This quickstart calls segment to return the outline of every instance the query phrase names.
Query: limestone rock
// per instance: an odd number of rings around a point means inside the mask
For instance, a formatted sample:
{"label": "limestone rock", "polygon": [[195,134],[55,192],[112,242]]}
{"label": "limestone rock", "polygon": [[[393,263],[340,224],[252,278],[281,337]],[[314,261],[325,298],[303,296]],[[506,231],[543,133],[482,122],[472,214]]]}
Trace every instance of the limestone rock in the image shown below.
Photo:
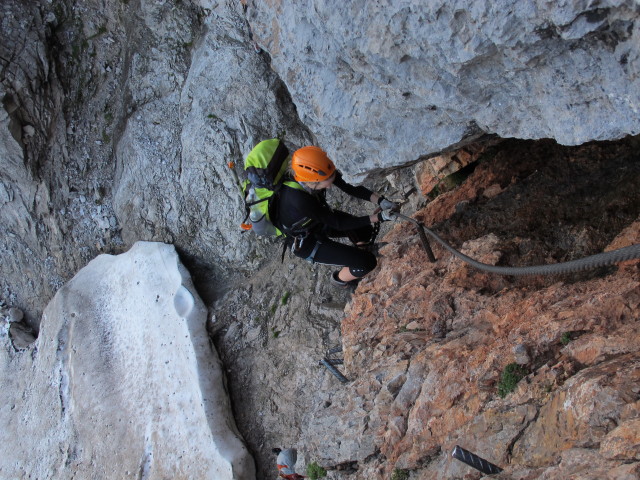
{"label": "limestone rock", "polygon": [[489,142],[483,144],[479,144],[433,157],[421,162],[416,166],[415,173],[417,183],[423,195],[428,195],[437,186],[440,194],[457,186],[454,182],[447,183],[446,178],[478,160],[483,151],[487,148]]}
{"label": "limestone rock", "polygon": [[[41,311],[65,281],[101,252],[118,253],[140,239],[173,243],[193,271],[204,298],[216,305],[209,326],[224,358],[238,423],[258,461],[258,479],[274,470],[269,446],[299,446],[301,462],[320,461],[336,476],[349,472],[356,478],[387,478],[396,465],[431,479],[446,471],[463,477],[462,466],[452,465],[447,450],[461,438],[478,439],[468,447],[504,466],[525,442],[544,437],[536,423],[559,426],[540,412],[558,413],[551,399],[577,398],[576,411],[590,413],[589,419],[572,425],[578,444],[561,451],[558,465],[544,463],[552,454],[543,448],[530,452],[540,468],[511,464],[514,474],[567,478],[578,471],[604,478],[638,477],[632,429],[637,406],[595,382],[587,387],[617,420],[608,422],[586,408],[587,393],[571,378],[598,379],[597,369],[616,357],[631,360],[637,353],[638,262],[565,279],[508,279],[470,270],[436,247],[437,264],[426,263],[413,226],[401,222],[393,226],[376,273],[365,280],[352,300],[325,287],[326,267],[296,263],[293,269],[281,268],[273,241],[257,241],[237,229],[243,209],[226,162],[241,159],[258,140],[284,132],[292,147],[311,142],[325,147],[349,177],[383,172],[377,182],[405,195],[412,191],[398,179],[415,178],[412,169],[388,170],[440,154],[462,156],[487,137],[552,138],[568,145],[638,133],[638,2],[442,2],[211,2],[35,1],[4,0],[1,9],[0,160],[0,297],[25,312],[25,331],[37,332]],[[638,241],[637,137],[563,150],[554,141],[501,141],[498,152],[483,158],[469,178],[430,202],[414,193],[404,208],[470,254],[482,256],[489,263],[526,265],[568,260]],[[46,474],[49,448],[64,452],[57,465],[69,464],[82,477],[94,446],[83,443],[95,418],[62,402],[68,379],[41,365],[61,365],[72,346],[53,324],[14,345],[7,323],[1,329],[12,374],[2,386],[2,413],[20,418],[17,453],[31,447],[24,439],[35,435],[47,439],[32,454]],[[150,434],[126,431],[113,416],[114,432],[132,438],[131,474],[147,474],[164,458]],[[501,370],[522,342],[529,346],[531,372],[505,400],[494,399]],[[325,350],[344,342],[344,371],[352,382],[346,389],[318,363]],[[99,353],[76,366],[78,371],[105,373],[97,359],[132,341],[131,336],[103,346],[85,345]],[[22,415],[36,399],[53,406],[53,417]],[[173,306],[178,316],[191,308],[186,293]],[[36,393],[24,407],[10,395],[27,391]],[[108,410],[107,400],[126,396],[120,391],[90,405]],[[576,444],[556,431],[550,438],[556,444]],[[95,448],[103,469],[108,449]],[[342,309],[348,303],[348,314],[340,337]],[[583,445],[591,432],[601,445]],[[122,367],[117,380],[132,382]],[[8,471],[25,477],[13,463]],[[289,304],[278,303],[288,289]]]}
{"label": "limestone rock", "polygon": [[636,461],[640,460],[640,418],[632,418],[623,422],[610,432],[606,436],[601,443],[601,453],[607,458],[614,460],[618,460],[622,459],[630,461]]}
{"label": "limestone rock", "polygon": [[4,333],[0,339],[3,344],[0,362],[4,387],[0,393],[0,442],[12,454],[1,456],[0,470],[5,478],[125,478],[131,475],[148,479],[168,477],[234,479],[255,479],[254,464],[235,427],[217,353],[210,346],[205,329],[206,311],[173,247],[155,243],[139,243],[123,255],[97,257],[60,290],[46,309],[37,341],[26,350],[14,351]]}
{"label": "limestone rock", "polygon": [[[606,459],[632,459],[637,451],[637,438],[625,436],[624,428],[615,433],[611,432],[617,427],[622,411],[633,394],[633,387],[640,378],[640,370],[632,367],[638,358],[637,354],[622,357],[585,370],[572,377],[562,388],[552,394],[548,400],[540,410],[538,419],[531,426],[522,440],[517,443],[513,451],[514,461],[537,467],[552,463],[559,453],[570,448],[590,448],[597,447],[608,437],[608,443],[603,450]],[[613,453],[622,448],[615,446],[616,440],[620,442],[623,438],[627,452]]]}
{"label": "limestone rock", "polygon": [[[309,135],[300,124],[280,82],[261,55],[255,52],[240,6],[236,5],[217,5],[209,15],[200,14],[203,23],[201,36],[192,23],[176,15],[174,20],[180,28],[179,32],[164,31],[167,36],[181,35],[194,44],[189,56],[176,56],[170,44],[161,43],[149,52],[135,52],[134,57],[141,63],[134,80],[150,90],[148,100],[140,99],[135,114],[129,118],[116,149],[117,168],[115,182],[114,207],[122,227],[125,242],[130,243],[140,238],[169,241],[186,249],[190,255],[208,259],[217,266],[243,264],[244,260],[255,247],[252,237],[243,234],[239,226],[244,216],[244,207],[233,176],[227,165],[232,161],[237,163],[236,170],[241,174],[242,160],[259,141],[286,132],[287,143],[294,146],[310,142]],[[150,7],[142,12],[147,20],[155,26],[156,11]]]}
{"label": "limestone rock", "polygon": [[259,0],[248,4],[248,18],[258,43],[271,55],[273,66],[287,86],[305,124],[315,133],[319,143],[338,159],[353,159],[344,167],[349,174],[360,175],[392,163],[405,163],[489,133],[505,138],[553,138],[563,144],[580,144],[590,140],[619,138],[640,132],[637,110],[640,90],[634,68],[638,62],[639,28],[636,2],[629,0],[595,5],[575,0],[551,4],[528,1],[423,2],[410,0],[399,2],[323,2],[311,0],[296,3]]}
{"label": "limestone rock", "polygon": [[41,311],[59,287],[98,253],[122,251],[140,239],[174,243],[212,279],[211,291],[225,288],[215,280],[222,273],[246,266],[246,257],[259,257],[263,248],[238,228],[243,216],[242,202],[227,162],[241,160],[259,140],[284,134],[291,147],[313,142],[308,131],[300,122],[284,86],[268,65],[266,55],[255,51],[241,4],[185,2],[170,7],[164,3],[133,3],[110,0],[104,2],[88,1],[80,5],[9,1],[3,4],[1,55],[4,75],[0,90],[4,108],[0,109],[0,226],[3,250],[1,288],[6,299],[23,308],[29,321],[36,330]]}
{"label": "limestone rock", "polygon": [[515,362],[520,365],[526,365],[530,363],[531,359],[526,344],[521,343],[517,345],[513,348],[513,352],[515,357]]}

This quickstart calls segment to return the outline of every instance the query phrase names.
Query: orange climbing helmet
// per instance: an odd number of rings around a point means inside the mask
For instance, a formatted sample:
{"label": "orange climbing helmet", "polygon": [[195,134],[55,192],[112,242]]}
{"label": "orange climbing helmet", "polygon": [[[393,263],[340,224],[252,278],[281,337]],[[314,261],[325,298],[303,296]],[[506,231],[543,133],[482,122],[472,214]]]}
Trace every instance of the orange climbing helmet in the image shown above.
{"label": "orange climbing helmet", "polygon": [[335,165],[327,155],[321,148],[314,146],[305,146],[295,151],[292,158],[292,167],[294,174],[294,179],[299,182],[321,182],[331,177],[334,173],[336,169]]}

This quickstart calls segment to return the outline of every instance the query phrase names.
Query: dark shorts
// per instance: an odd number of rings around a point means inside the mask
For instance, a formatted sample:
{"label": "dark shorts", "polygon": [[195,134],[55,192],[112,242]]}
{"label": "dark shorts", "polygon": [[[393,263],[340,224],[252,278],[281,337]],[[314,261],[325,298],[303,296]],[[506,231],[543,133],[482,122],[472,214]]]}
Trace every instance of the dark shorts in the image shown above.
{"label": "dark shorts", "polygon": [[312,233],[305,238],[298,249],[294,248],[293,253],[299,257],[315,263],[348,267],[351,274],[356,277],[362,277],[374,269],[377,264],[376,257],[370,252],[352,245],[345,244],[332,240],[332,238],[349,238],[353,243],[366,242],[371,238],[373,227],[369,226],[347,232],[329,231],[320,235]]}

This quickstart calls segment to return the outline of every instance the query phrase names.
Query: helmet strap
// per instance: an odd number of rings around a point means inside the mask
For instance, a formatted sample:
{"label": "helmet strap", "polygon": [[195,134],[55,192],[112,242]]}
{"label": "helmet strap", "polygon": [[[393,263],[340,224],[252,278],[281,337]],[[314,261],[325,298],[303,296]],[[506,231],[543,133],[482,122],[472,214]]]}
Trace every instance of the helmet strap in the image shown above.
{"label": "helmet strap", "polygon": [[312,188],[310,184],[312,184],[317,187],[317,186],[319,182],[298,182],[307,192],[312,194],[316,194],[320,191],[316,188]]}

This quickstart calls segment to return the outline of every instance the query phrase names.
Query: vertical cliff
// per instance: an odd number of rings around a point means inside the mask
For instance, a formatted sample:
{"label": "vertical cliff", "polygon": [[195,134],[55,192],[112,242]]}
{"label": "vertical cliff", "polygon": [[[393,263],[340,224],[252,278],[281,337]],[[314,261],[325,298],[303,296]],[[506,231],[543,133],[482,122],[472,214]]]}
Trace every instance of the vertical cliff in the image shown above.
{"label": "vertical cliff", "polygon": [[[352,296],[329,287],[327,280],[331,267],[309,265],[287,256],[283,265],[278,258],[217,301],[210,326],[228,369],[232,399],[237,409],[239,426],[256,457],[259,475],[267,476],[274,470],[270,447],[293,444],[300,449],[299,467],[315,461],[329,469],[329,478],[390,478],[396,470],[415,478],[480,478],[448,454],[457,443],[505,468],[502,478],[621,478],[634,478],[638,473],[637,435],[632,433],[638,417],[636,380],[640,281],[638,262],[568,275],[508,277],[478,272],[432,242],[438,262],[430,264],[414,226],[407,221],[385,226],[378,266]],[[640,242],[639,164],[637,137],[622,141],[563,148],[554,142],[508,141],[461,151],[455,157],[476,159],[457,174],[434,180],[427,172],[442,169],[441,159],[433,159],[433,168],[417,170],[415,177],[399,172],[380,181],[389,196],[399,198],[414,185],[437,185],[431,192],[409,193],[403,212],[413,214],[412,205],[423,204],[414,215],[464,253],[487,264],[519,266],[559,263]],[[517,363],[524,373],[514,392],[500,398],[506,366]],[[330,358],[345,359],[336,366],[349,381],[344,385],[318,362],[331,350]]]}
{"label": "vertical cliff", "polygon": [[[313,413],[303,438],[317,455],[331,458],[332,464],[349,463],[357,466],[356,478],[390,478],[394,470],[413,472],[411,478],[459,478],[473,470],[449,456],[456,443],[505,468],[502,478],[633,478],[640,472],[637,427],[638,417],[638,325],[640,301],[640,273],[638,261],[590,273],[545,277],[502,277],[475,270],[434,245],[438,261],[430,264],[411,224],[403,223],[386,236],[380,269],[361,286],[346,311],[342,326],[346,372],[354,381],[334,394],[330,406]],[[471,257],[490,264],[515,266],[554,263],[640,242],[638,190],[640,176],[637,139],[615,147],[615,153],[595,146],[567,150],[552,144],[509,144],[499,147],[497,156],[480,164],[463,184],[438,197],[416,215]],[[500,398],[506,387],[505,367],[516,363],[523,375],[514,392]],[[514,155],[522,159],[517,167],[511,163]]]}
{"label": "vertical cliff", "polygon": [[[139,240],[172,243],[192,273],[209,310],[208,327],[225,365],[238,426],[256,460],[258,479],[274,473],[270,447],[298,445],[301,466],[315,459],[329,468],[331,478],[387,478],[396,470],[413,478],[461,478],[469,472],[446,458],[456,441],[508,468],[504,478],[561,478],[589,462],[596,478],[637,475],[637,391],[632,387],[637,364],[638,272],[636,263],[572,277],[513,279],[477,273],[436,248],[437,264],[427,264],[411,224],[385,225],[379,267],[352,297],[327,286],[329,268],[280,257],[280,244],[241,233],[242,205],[227,161],[240,161],[259,140],[283,133],[291,148],[311,143],[324,147],[348,177],[405,202],[403,213],[414,214],[456,246],[488,263],[519,265],[568,260],[637,241],[638,195],[639,8],[635,0],[455,2],[187,1],[108,0],[25,2],[8,0],[2,3],[0,54],[0,296],[4,332],[23,349],[8,364],[16,380],[28,375],[33,346],[54,344],[58,337],[40,323],[41,313],[60,288],[99,253],[122,253]],[[503,367],[518,360],[527,374],[515,392],[500,400],[495,395]],[[340,384],[317,361],[340,345],[349,384]],[[332,195],[332,206],[370,214],[373,208]]]}
{"label": "vertical cliff", "polygon": [[98,253],[122,251],[140,239],[175,243],[188,257],[199,259],[215,277],[244,264],[244,258],[255,248],[237,227],[242,218],[241,200],[227,162],[241,160],[259,140],[286,132],[289,142],[299,145],[312,142],[311,136],[299,120],[282,82],[269,67],[267,55],[256,53],[240,3],[113,2],[4,2],[3,9],[2,75],[0,89],[2,100],[2,193],[0,197],[0,226],[3,232],[2,297],[23,309],[36,329],[40,312],[58,288]]}

